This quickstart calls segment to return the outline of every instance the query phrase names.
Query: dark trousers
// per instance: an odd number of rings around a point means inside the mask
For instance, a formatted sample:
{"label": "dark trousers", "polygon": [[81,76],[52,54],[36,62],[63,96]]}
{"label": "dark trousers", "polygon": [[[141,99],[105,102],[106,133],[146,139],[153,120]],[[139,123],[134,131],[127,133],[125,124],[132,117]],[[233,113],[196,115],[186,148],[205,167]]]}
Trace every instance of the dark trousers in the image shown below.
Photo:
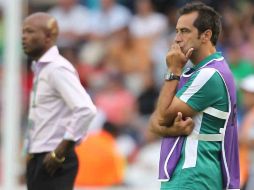
{"label": "dark trousers", "polygon": [[75,178],[77,174],[78,168],[78,161],[76,153],[72,150],[67,157],[66,155],[66,158],[61,168],[58,169],[53,176],[50,176],[45,169],[44,165],[43,164],[43,160],[45,156],[47,153],[39,153],[33,154],[33,155],[32,159],[28,162],[27,167],[26,177],[27,179],[27,184],[28,190],[72,190],[74,185]]}

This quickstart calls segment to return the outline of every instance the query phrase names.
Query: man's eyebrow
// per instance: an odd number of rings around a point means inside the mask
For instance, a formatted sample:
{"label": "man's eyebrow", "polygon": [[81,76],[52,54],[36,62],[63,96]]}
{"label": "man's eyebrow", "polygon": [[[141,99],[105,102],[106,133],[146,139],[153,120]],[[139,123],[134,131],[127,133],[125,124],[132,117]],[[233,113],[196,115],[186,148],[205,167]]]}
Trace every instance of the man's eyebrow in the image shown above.
{"label": "man's eyebrow", "polygon": [[188,27],[180,27],[175,29],[181,30],[184,29],[190,30],[190,28]]}
{"label": "man's eyebrow", "polygon": [[176,31],[191,31],[191,29],[186,27],[182,27],[180,28],[176,28]]}

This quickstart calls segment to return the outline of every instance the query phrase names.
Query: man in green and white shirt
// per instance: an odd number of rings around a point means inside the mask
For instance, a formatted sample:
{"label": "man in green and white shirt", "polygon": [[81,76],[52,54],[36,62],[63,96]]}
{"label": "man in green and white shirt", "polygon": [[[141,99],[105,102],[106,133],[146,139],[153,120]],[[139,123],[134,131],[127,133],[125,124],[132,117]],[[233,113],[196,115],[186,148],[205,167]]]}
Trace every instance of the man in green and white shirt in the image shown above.
{"label": "man in green and white shirt", "polygon": [[[235,106],[236,102],[234,81],[232,75],[228,66],[221,54],[217,52],[215,47],[221,28],[220,16],[212,8],[200,3],[190,3],[181,9],[176,28],[176,37],[167,56],[168,73],[165,78],[165,82],[161,90],[157,106],[150,120],[150,128],[154,133],[167,138],[163,138],[161,148],[159,177],[161,181],[161,190],[202,190],[239,189],[239,173],[238,150],[237,129],[235,117]],[[191,70],[185,71],[182,75],[182,70],[189,58],[195,66]],[[192,132],[189,123],[183,123],[192,120],[194,123],[194,128]]]}

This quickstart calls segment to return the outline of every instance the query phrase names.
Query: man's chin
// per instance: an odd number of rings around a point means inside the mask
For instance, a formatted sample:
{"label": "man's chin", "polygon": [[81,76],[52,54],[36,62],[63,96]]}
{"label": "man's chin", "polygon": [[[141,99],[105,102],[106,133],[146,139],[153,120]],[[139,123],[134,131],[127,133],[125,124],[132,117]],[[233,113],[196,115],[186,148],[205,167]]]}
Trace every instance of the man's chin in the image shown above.
{"label": "man's chin", "polygon": [[181,49],[182,52],[185,56],[187,52],[187,50],[183,48],[182,48]]}
{"label": "man's chin", "polygon": [[33,55],[33,51],[32,53],[29,49],[23,49],[24,53],[28,56],[29,56],[29,57]]}
{"label": "man's chin", "polygon": [[185,56],[189,50],[190,49],[192,48],[187,48],[189,49],[185,48],[181,48],[182,51]]}
{"label": "man's chin", "polygon": [[23,52],[26,54],[29,54],[29,50],[27,48],[23,48]]}

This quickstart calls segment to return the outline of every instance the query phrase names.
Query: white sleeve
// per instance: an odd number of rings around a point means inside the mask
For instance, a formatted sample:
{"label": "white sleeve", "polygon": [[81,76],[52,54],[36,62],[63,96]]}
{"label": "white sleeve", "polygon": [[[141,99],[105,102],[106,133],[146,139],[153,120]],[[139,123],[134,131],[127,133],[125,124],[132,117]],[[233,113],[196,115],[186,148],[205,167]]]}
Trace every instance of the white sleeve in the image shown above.
{"label": "white sleeve", "polygon": [[61,67],[54,70],[50,75],[50,82],[59,93],[63,99],[66,104],[72,112],[72,116],[68,126],[66,126],[66,130],[64,138],[69,140],[78,141],[83,138],[87,130],[90,123],[95,116],[96,112],[96,108],[93,103],[90,97],[81,84],[78,77],[75,72],[67,69],[68,68]]}

